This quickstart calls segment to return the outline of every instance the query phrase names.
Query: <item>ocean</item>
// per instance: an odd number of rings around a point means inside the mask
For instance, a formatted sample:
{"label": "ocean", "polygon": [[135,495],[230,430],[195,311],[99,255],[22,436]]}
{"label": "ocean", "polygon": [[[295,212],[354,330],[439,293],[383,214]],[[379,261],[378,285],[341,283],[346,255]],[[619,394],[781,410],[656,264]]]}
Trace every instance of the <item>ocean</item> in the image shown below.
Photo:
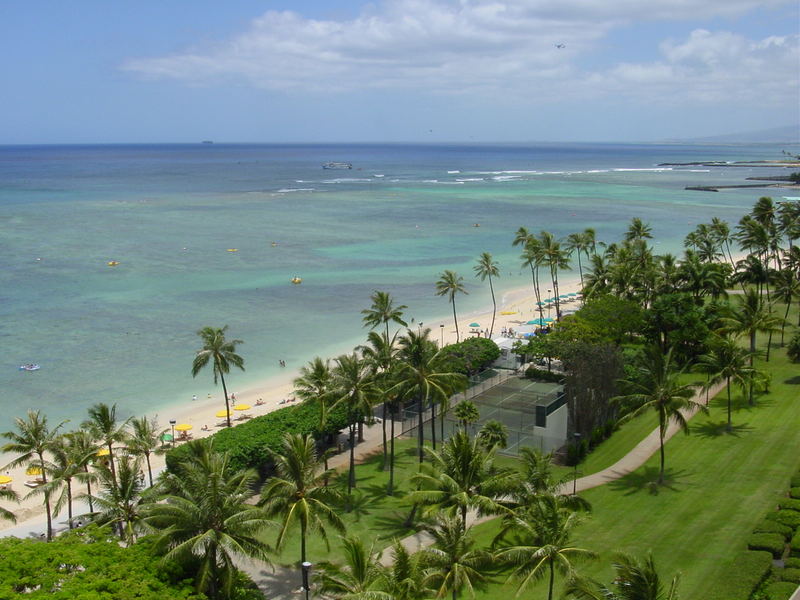
{"label": "ocean", "polygon": [[[780,168],[657,167],[662,162],[780,160],[782,146],[615,145],[611,144],[471,145],[193,145],[0,146],[0,337],[4,351],[0,360],[0,430],[6,430],[28,408],[42,409],[52,421],[84,419],[86,407],[97,402],[117,403],[122,416],[161,411],[212,390],[210,371],[193,379],[189,370],[200,341],[195,332],[203,326],[229,326],[229,337],[244,340],[239,349],[248,370],[230,374],[230,388],[236,391],[297,368],[317,355],[330,358],[365,340],[360,314],[374,289],[389,291],[416,324],[451,315],[447,299],[434,296],[434,283],[444,268],[463,275],[469,295],[457,298],[460,315],[491,304],[488,288],[471,270],[480,252],[490,251],[501,264],[498,294],[530,284],[511,242],[519,226],[563,236],[593,226],[600,241],[616,241],[634,216],[651,224],[657,252],[680,252],[682,239],[695,225],[717,216],[734,224],[766,190],[727,190],[716,193],[684,191],[686,185],[739,184],[748,176],[784,174]],[[320,165],[331,160],[353,163],[350,170],[323,170]],[[42,369],[30,373],[17,369],[24,363],[38,363]],[[291,285],[292,277],[302,277],[302,285]]]}

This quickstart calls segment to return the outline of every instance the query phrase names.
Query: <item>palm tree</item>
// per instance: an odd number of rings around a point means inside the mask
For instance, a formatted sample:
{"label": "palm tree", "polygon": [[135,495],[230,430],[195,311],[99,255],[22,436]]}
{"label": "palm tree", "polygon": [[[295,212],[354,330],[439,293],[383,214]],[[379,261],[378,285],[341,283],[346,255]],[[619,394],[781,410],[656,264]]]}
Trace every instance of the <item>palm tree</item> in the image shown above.
{"label": "palm tree", "polygon": [[423,584],[436,590],[436,598],[444,598],[450,593],[452,600],[457,600],[460,593],[466,589],[472,598],[476,589],[482,589],[488,581],[485,571],[494,564],[493,556],[486,550],[474,548],[474,540],[460,518],[439,516],[433,524],[423,528],[433,537],[434,545],[420,551],[420,561],[425,574]]}
{"label": "palm tree", "polygon": [[314,579],[319,586],[319,594],[327,598],[333,598],[339,600],[395,600],[393,595],[381,589],[386,579],[386,568],[380,564],[380,553],[374,552],[374,542],[368,549],[360,538],[356,536],[342,537],[342,556],[345,564],[341,565],[326,561],[320,563]]}
{"label": "palm tree", "polygon": [[[327,404],[332,391],[333,379],[329,360],[316,357],[306,365],[300,368],[300,376],[294,379],[293,383],[296,396],[302,400],[310,402],[315,401],[319,406],[319,421],[318,428],[321,434],[325,430],[329,408]],[[324,471],[328,471],[328,452],[323,452]]]}
{"label": "palm tree", "polygon": [[[405,336],[401,337],[398,342],[400,349],[398,355],[401,362],[398,373],[398,382],[392,390],[399,393],[402,398],[409,399],[413,398],[417,399],[419,420],[418,425],[418,455],[420,464],[424,459],[423,444],[424,440],[423,419],[424,411],[429,402],[436,402],[447,398],[455,392],[466,388],[467,380],[463,374],[444,371],[440,360],[442,350],[437,348],[436,344],[429,339],[430,329],[425,328],[418,333],[408,330]],[[431,419],[435,420],[435,412]]]}
{"label": "palm tree", "polygon": [[483,446],[487,449],[505,449],[508,444],[508,428],[502,422],[495,420],[490,420],[485,423],[478,433],[478,439]]}
{"label": "palm tree", "polygon": [[87,490],[85,496],[88,501],[90,514],[94,512],[93,499],[91,485],[98,477],[89,471],[89,466],[94,463],[97,456],[98,446],[92,434],[84,430],[79,430],[66,434],[70,440],[70,449],[73,453],[74,459],[83,472],[79,475],[75,477],[85,483]]}
{"label": "palm tree", "polygon": [[578,514],[567,509],[552,495],[537,496],[536,501],[524,509],[517,512],[506,524],[498,539],[513,531],[513,543],[502,548],[497,553],[497,559],[514,567],[510,578],[519,580],[517,595],[521,594],[531,583],[547,576],[549,581],[548,600],[552,600],[555,575],[555,571],[570,575],[574,570],[572,560],[594,557],[594,552],[571,545],[570,536],[580,519]]}
{"label": "palm tree", "polygon": [[503,512],[502,498],[509,493],[513,479],[513,472],[508,469],[499,469],[494,466],[494,449],[486,450],[478,439],[471,439],[464,431],[458,431],[444,444],[439,452],[428,448],[430,463],[422,464],[420,472],[411,476],[411,482],[417,485],[417,490],[410,493],[409,497],[412,502],[434,507],[438,510],[444,509],[459,516],[465,528],[468,509],[477,509],[479,515],[488,514],[497,514]]}
{"label": "palm tree", "polygon": [[717,336],[716,340],[712,343],[708,352],[700,356],[695,366],[697,370],[708,374],[709,378],[706,384],[707,389],[724,381],[726,385],[727,395],[727,430],[732,432],[732,423],[731,382],[739,385],[745,393],[750,382],[756,375],[755,369],[749,364],[750,352],[744,348],[740,347],[734,339],[729,336],[721,337]]}
{"label": "palm tree", "polygon": [[689,426],[683,411],[695,409],[707,412],[706,407],[692,399],[694,392],[691,385],[679,383],[679,378],[684,370],[676,368],[673,362],[671,348],[664,354],[657,345],[647,348],[643,362],[627,382],[634,393],[614,398],[618,402],[624,402],[632,406],[632,410],[625,415],[621,421],[630,420],[649,410],[656,412],[659,424],[660,464],[658,483],[662,484],[664,480],[665,459],[664,440],[670,420],[677,423],[684,432],[689,433]]}
{"label": "palm tree", "polygon": [[491,254],[487,252],[483,252],[480,256],[477,263],[473,269],[478,277],[483,281],[488,277],[493,305],[492,322],[490,328],[490,338],[492,337],[497,309],[495,296],[493,288],[492,277],[500,277],[499,265],[493,258]]}
{"label": "palm tree", "polygon": [[470,400],[464,400],[457,405],[454,411],[454,415],[462,425],[464,432],[466,432],[468,426],[477,423],[480,417],[479,411],[476,404]]}
{"label": "palm tree", "polygon": [[47,493],[48,495],[60,492],[53,507],[53,514],[58,515],[66,504],[67,509],[69,530],[73,528],[73,490],[72,483],[83,471],[80,461],[84,458],[76,454],[71,442],[70,434],[64,434],[55,439],[53,444],[49,448],[52,459],[47,463],[48,477],[48,482],[28,492],[27,497]]}
{"label": "palm tree", "polygon": [[460,339],[456,311],[455,297],[457,293],[469,294],[463,286],[463,278],[459,276],[453,271],[446,270],[440,275],[440,279],[436,283],[436,296],[442,296],[447,295],[448,301],[452,304],[453,310],[454,321],[457,337],[457,343]]}
{"label": "palm tree", "polygon": [[229,399],[224,375],[229,373],[232,365],[244,371],[244,359],[236,353],[236,346],[243,343],[242,340],[226,340],[225,335],[228,325],[221,328],[205,327],[196,333],[203,340],[203,347],[197,351],[191,368],[192,376],[196,377],[199,372],[210,363],[213,365],[213,379],[215,386],[219,378],[222,384],[226,410],[227,424],[231,428]]}
{"label": "palm tree", "polygon": [[778,272],[775,293],[775,301],[786,303],[786,308],[780,330],[781,334],[781,347],[784,347],[784,334],[785,326],[788,322],[788,317],[793,299],[800,296],[800,280],[792,270],[788,269]]}
{"label": "palm tree", "polygon": [[258,477],[254,470],[235,470],[231,467],[228,455],[214,452],[212,441],[197,440],[197,455],[179,465],[177,473],[166,475],[164,485],[167,492],[158,503],[149,504],[144,519],[145,524],[156,532],[158,546],[166,551],[164,559],[184,561],[199,559],[199,565],[193,566],[197,589],[213,599],[230,598],[236,571],[233,560],[238,557],[259,559],[268,562],[267,554],[268,548],[258,537],[261,531],[271,524],[264,510],[244,502],[251,496]]}
{"label": "palm tree", "polygon": [[98,403],[88,409],[89,419],[82,424],[83,428],[89,430],[96,439],[102,441],[108,451],[108,459],[112,478],[112,482],[116,480],[116,473],[113,449],[113,443],[122,442],[127,439],[126,427],[130,419],[126,420],[120,424],[117,423],[116,412],[116,403],[110,407],[104,403]]}
{"label": "palm tree", "polygon": [[394,306],[394,301],[389,293],[381,291],[375,290],[370,298],[372,302],[371,307],[361,311],[364,326],[368,326],[373,329],[382,324],[385,326],[385,330],[386,338],[389,339],[389,322],[391,321],[407,328],[407,324],[402,318],[404,309],[409,308],[405,305]]}
{"label": "palm tree", "polygon": [[335,359],[336,365],[333,371],[335,393],[338,397],[333,406],[344,404],[347,410],[349,431],[349,445],[350,455],[348,481],[348,498],[356,486],[355,463],[354,451],[356,432],[356,423],[369,414],[375,397],[375,389],[368,363],[354,353],[349,355],[341,355]]}
{"label": "palm tree", "polygon": [[[531,270],[532,284],[540,318],[543,318],[543,306],[539,281],[539,267],[544,264],[545,259],[541,242],[535,236],[528,236],[525,241],[523,251],[520,257],[523,261],[522,266],[526,266]],[[518,243],[515,238],[514,246]]]}
{"label": "palm tree", "polygon": [[635,241],[648,239],[652,239],[652,229],[649,224],[644,223],[640,218],[636,217],[632,219],[624,238],[627,241]]}
{"label": "palm tree", "polygon": [[573,252],[577,253],[580,280],[581,284],[581,288],[583,288],[583,277],[581,255],[586,253],[588,257],[588,251],[591,247],[591,243],[585,231],[581,233],[573,233],[568,235],[566,239],[565,250],[571,254]]}
{"label": "palm tree", "polygon": [[423,600],[428,597],[430,592],[423,583],[424,575],[422,568],[420,553],[410,553],[399,540],[395,540],[392,546],[391,566],[385,571],[384,588],[393,596],[394,600]]}
{"label": "palm tree", "polygon": [[[26,419],[15,418],[16,431],[5,432],[0,435],[10,441],[0,448],[2,452],[18,454],[17,458],[10,462],[6,467],[14,467],[24,465],[35,465],[40,469],[43,482],[47,484],[47,465],[43,455],[50,450],[64,422],[59,423],[52,431],[47,424],[47,418],[38,411],[28,410]],[[49,491],[44,491],[44,502],[46,510],[47,528],[46,536],[48,541],[52,540],[52,518]]]}
{"label": "palm tree", "polygon": [[662,581],[657,572],[652,554],[648,552],[646,558],[642,561],[631,555],[622,553],[617,554],[612,564],[616,574],[612,584],[614,589],[592,580],[577,578],[569,583],[566,590],[568,597],[577,600],[678,600],[677,590],[681,575],[675,574],[669,584],[669,588],[665,590]]}
{"label": "palm tree", "polygon": [[561,248],[560,242],[549,232],[541,231],[540,237],[544,259],[544,264],[548,266],[550,271],[557,317],[561,317],[559,294],[558,269],[569,269],[570,266],[567,252]]}
{"label": "palm tree", "polygon": [[147,468],[150,486],[153,487],[153,479],[150,459],[150,455],[159,453],[162,445],[162,436],[168,429],[159,429],[157,419],[149,419],[145,416],[131,420],[131,425],[132,431],[126,442],[129,451],[132,455],[137,456],[144,457]]}
{"label": "palm tree", "polygon": [[[12,501],[13,502],[18,502],[18,498],[17,494],[14,490],[8,489],[0,489],[0,500]],[[12,523],[16,523],[16,517],[14,513],[0,506],[0,519],[5,519],[11,521]]]}
{"label": "palm tree", "polygon": [[339,499],[340,493],[324,484],[331,473],[321,470],[321,461],[316,451],[313,437],[306,435],[286,433],[283,439],[280,452],[268,451],[275,466],[275,475],[269,479],[262,490],[259,504],[269,517],[280,516],[282,521],[276,544],[277,551],[283,547],[290,532],[299,524],[301,545],[300,563],[306,562],[306,546],[307,534],[311,531],[316,532],[327,542],[325,521],[338,531],[344,532],[344,525],[330,502]]}
{"label": "palm tree", "polygon": [[116,527],[121,539],[129,543],[136,542],[136,533],[140,528],[143,501],[142,496],[143,485],[139,475],[141,471],[141,460],[128,456],[123,456],[118,459],[119,470],[116,474],[112,473],[110,468],[100,465],[98,472],[101,493],[93,497],[93,502],[98,505],[99,510],[87,516],[100,524],[110,524]]}

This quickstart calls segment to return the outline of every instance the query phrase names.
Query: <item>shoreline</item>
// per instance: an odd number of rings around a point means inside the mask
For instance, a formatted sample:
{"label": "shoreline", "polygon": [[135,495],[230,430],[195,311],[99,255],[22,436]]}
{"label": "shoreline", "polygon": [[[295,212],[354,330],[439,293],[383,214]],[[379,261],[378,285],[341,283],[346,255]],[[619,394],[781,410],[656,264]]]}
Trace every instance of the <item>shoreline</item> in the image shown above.
{"label": "shoreline", "polygon": [[[215,417],[217,411],[224,411],[224,407],[221,386],[212,387],[210,375],[204,388],[210,390],[205,397],[199,396],[197,400],[182,400],[168,405],[158,413],[144,413],[149,418],[156,418],[160,428],[170,430],[169,420],[174,418],[177,424],[190,424],[192,439],[207,437],[223,428],[226,419]],[[257,417],[287,406],[280,402],[294,395],[293,381],[299,374],[299,367],[277,375],[273,375],[240,390],[229,384],[229,394],[236,394],[230,404],[249,404],[250,408],[242,412]],[[24,483],[32,477],[26,476],[24,466],[11,469],[4,469],[3,473],[12,477],[11,488],[21,496],[19,504],[4,502],[3,506],[17,515],[17,524],[0,520],[0,536],[9,535],[4,532],[10,529],[44,527],[44,508],[39,495],[26,499],[21,498],[28,490]],[[531,284],[496,292],[497,312],[494,338],[506,326],[517,328],[533,317],[536,299]],[[456,333],[452,317],[434,318],[423,317],[422,326],[431,329],[430,338],[438,344],[443,341],[445,345],[456,342]],[[490,303],[487,307],[458,314],[458,326],[461,340],[471,337],[469,322],[481,322],[481,328],[488,329],[493,311]],[[579,274],[570,271],[559,281],[560,293],[578,291],[580,286]],[[165,455],[151,455],[150,460],[154,475],[165,467]],[[17,457],[3,452],[0,456],[2,467]],[[240,411],[232,411],[231,415],[234,428]],[[500,311],[516,310],[515,314],[501,316]],[[59,522],[63,514],[53,518],[54,524]],[[410,329],[419,326],[418,322],[409,324]],[[315,357],[310,356],[305,359],[304,365]],[[79,485],[75,495],[81,493]],[[364,328],[364,338],[368,330]],[[256,404],[261,399],[262,405]]]}

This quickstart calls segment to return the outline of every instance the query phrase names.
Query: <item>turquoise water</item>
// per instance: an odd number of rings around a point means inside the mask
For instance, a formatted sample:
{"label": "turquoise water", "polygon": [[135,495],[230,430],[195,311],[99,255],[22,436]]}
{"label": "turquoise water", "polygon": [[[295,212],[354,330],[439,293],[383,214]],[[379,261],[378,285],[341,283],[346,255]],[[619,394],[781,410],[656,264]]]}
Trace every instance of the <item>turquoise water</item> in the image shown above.
{"label": "turquoise water", "polygon": [[[189,146],[80,146],[0,147],[0,329],[4,350],[0,363],[0,429],[28,407],[42,408],[53,419],[82,419],[87,406],[98,401],[117,402],[124,415],[154,410],[211,391],[210,372],[193,381],[189,371],[200,327],[229,325],[231,337],[241,338],[247,371],[231,375],[232,389],[242,389],[280,372],[279,358],[293,370],[317,354],[329,357],[360,342],[365,334],[359,319],[373,289],[389,290],[417,322],[450,315],[448,303],[433,294],[435,280],[444,268],[454,269],[466,278],[469,296],[458,299],[462,313],[490,305],[489,290],[473,277],[472,266],[480,252],[491,251],[501,263],[501,292],[529,284],[511,242],[516,228],[547,229],[560,236],[594,226],[599,240],[615,241],[634,215],[652,224],[658,251],[677,251],[686,232],[715,215],[734,223],[763,191],[745,190],[706,193],[683,191],[686,185],[737,183],[754,174],[781,174],[779,169],[656,168],[657,163],[705,160],[779,159],[782,147],[640,146],[629,145],[469,146],[285,146],[216,144]],[[354,170],[322,170],[321,162],[352,161]],[[39,362],[41,371],[18,372],[18,364]],[[292,276],[303,277],[303,285],[290,285]]]}

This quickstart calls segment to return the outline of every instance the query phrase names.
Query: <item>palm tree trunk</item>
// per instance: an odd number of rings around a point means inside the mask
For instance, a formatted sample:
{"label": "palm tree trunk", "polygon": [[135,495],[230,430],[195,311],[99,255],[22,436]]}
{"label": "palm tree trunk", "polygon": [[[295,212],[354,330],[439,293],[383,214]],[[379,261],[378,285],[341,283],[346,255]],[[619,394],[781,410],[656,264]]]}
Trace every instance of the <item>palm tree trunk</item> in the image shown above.
{"label": "palm tree trunk", "polygon": [[306,525],[303,519],[300,520],[301,530],[301,564],[306,561]]}
{"label": "palm tree trunk", "polygon": [[393,496],[394,488],[394,470],[395,448],[395,435],[394,431],[395,425],[395,421],[394,416],[395,410],[392,410],[391,434],[390,443],[389,470],[389,479],[387,489],[387,496]]}
{"label": "palm tree trunk", "polygon": [[[91,494],[91,485],[89,480],[87,479],[86,483],[87,489],[87,494],[90,512],[93,513],[93,502]],[[88,465],[84,465],[84,472],[88,474],[89,472]]]}
{"label": "palm tree trunk", "polygon": [[541,299],[538,285],[538,281],[534,267],[531,262],[530,266],[532,278],[532,284],[537,304],[539,315],[540,320],[543,319],[543,307],[541,303]]}
{"label": "palm tree trunk", "polygon": [[382,470],[387,470],[388,464],[388,458],[387,435],[386,425],[387,411],[387,401],[384,399],[382,410],[382,438],[383,460],[383,465]]}
{"label": "palm tree trunk", "polygon": [[454,295],[451,299],[452,304],[453,308],[454,321],[456,330],[457,338],[457,343],[460,342],[460,338],[458,326],[456,312],[455,297]]}
{"label": "palm tree trunk", "polygon": [[553,596],[554,576],[554,564],[552,558],[549,561],[549,573],[550,571],[549,583],[548,600],[552,600]]}
{"label": "palm tree trunk", "polygon": [[579,272],[581,285],[581,289],[583,289],[583,278],[582,271],[581,256],[581,252],[579,249],[577,253],[578,257],[579,267]]}
{"label": "palm tree trunk", "polygon": [[72,498],[71,483],[71,479],[67,479],[66,482],[67,493],[68,513],[68,526],[70,530],[73,529],[73,521]]}
{"label": "palm tree trunk", "polygon": [[[756,333],[754,329],[750,334],[750,352],[751,352],[749,360],[751,369],[754,367],[754,357],[756,349]],[[751,376],[749,383],[749,387],[748,402],[750,406],[754,406],[754,382]]]}
{"label": "palm tree trunk", "polygon": [[223,389],[224,396],[225,400],[226,414],[227,425],[229,428],[232,426],[230,417],[230,413],[229,400],[224,376],[220,371],[220,377]]}
{"label": "palm tree trunk", "polygon": [[492,320],[490,328],[490,332],[489,337],[492,338],[493,336],[493,330],[497,313],[496,308],[497,308],[496,303],[495,295],[493,289],[493,285],[491,275],[488,275],[491,294],[492,295],[493,307]]}
{"label": "palm tree trunk", "polygon": [[792,299],[790,295],[789,300],[788,300],[783,322],[781,325],[781,347],[784,347],[784,336],[785,328],[790,310]]}
{"label": "palm tree trunk", "polygon": [[733,431],[732,430],[731,407],[732,409],[731,401],[730,378],[726,378],[727,396],[727,432]]}
{"label": "palm tree trunk", "polygon": [[431,432],[432,446],[435,451],[436,449],[436,415],[435,411],[436,405],[435,399],[431,404],[432,415],[431,422]]}
{"label": "palm tree trunk", "polygon": [[659,428],[660,450],[660,470],[658,482],[659,484],[663,484],[665,467],[665,459],[664,438],[667,426],[667,419],[665,414],[661,413],[659,415]]}
{"label": "palm tree trunk", "polygon": [[108,458],[109,460],[112,477],[113,486],[117,487],[117,481],[115,467],[113,452],[112,447],[112,442],[108,440],[107,444],[107,448],[109,452]]}
{"label": "palm tree trunk", "polygon": [[419,463],[422,464],[424,456],[423,447],[424,438],[423,419],[423,398],[421,393],[418,400],[418,455]]}
{"label": "palm tree trunk", "polygon": [[463,505],[460,509],[462,520],[462,524],[465,530],[466,530],[467,524],[467,506]]}
{"label": "palm tree trunk", "polygon": [[[50,500],[49,492],[45,489],[44,493],[45,505],[46,509],[47,529],[46,537],[47,541],[52,541],[52,518]],[[47,479],[44,462],[42,454],[39,453],[40,467],[43,485],[46,485]]]}
{"label": "palm tree trunk", "polygon": [[148,472],[150,487],[153,487],[153,482],[151,466],[150,461],[150,457],[149,459],[150,454],[149,452],[145,452],[146,464],[147,464]]}
{"label": "palm tree trunk", "polygon": [[355,440],[355,435],[356,435],[354,423],[351,422],[349,428],[349,448],[350,452],[349,461],[348,490],[348,495],[350,494],[352,489],[356,487],[354,452]]}

